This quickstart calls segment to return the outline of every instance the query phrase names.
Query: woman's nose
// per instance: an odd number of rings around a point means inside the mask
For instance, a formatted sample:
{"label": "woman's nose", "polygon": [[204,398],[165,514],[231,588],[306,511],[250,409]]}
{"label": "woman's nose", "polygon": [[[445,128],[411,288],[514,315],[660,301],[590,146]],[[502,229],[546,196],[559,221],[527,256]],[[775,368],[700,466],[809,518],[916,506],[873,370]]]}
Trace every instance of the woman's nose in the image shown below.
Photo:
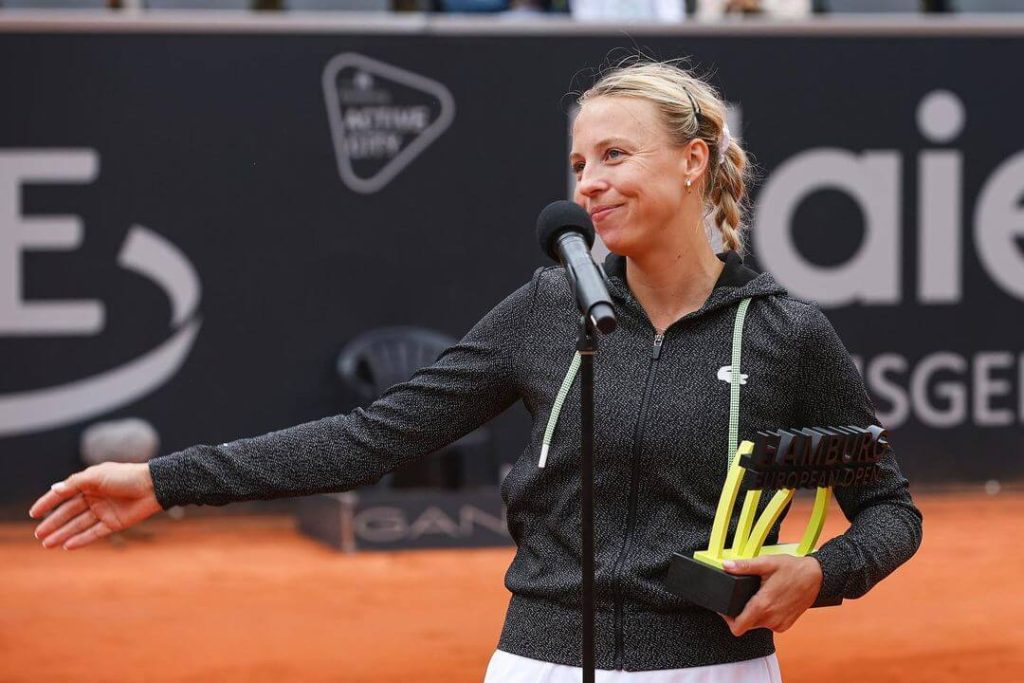
{"label": "woman's nose", "polygon": [[597,193],[606,189],[607,185],[604,179],[600,177],[600,174],[595,171],[590,171],[584,170],[581,174],[577,182],[577,191],[585,196],[590,197]]}

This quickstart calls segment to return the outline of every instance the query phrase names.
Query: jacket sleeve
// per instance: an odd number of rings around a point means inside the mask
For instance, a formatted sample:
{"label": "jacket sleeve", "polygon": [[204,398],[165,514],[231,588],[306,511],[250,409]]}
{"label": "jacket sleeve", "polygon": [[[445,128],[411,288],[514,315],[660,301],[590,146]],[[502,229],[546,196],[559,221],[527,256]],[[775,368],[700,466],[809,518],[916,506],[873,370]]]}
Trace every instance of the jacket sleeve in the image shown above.
{"label": "jacket sleeve", "polygon": [[158,502],[165,508],[186,504],[223,505],[235,501],[276,498],[352,489],[375,481],[404,463],[426,455],[460,438],[512,405],[520,396],[515,361],[531,307],[539,269],[531,282],[520,287],[489,312],[460,341],[446,350],[434,364],[416,372],[410,380],[390,387],[370,406],[255,437],[242,439],[217,446],[199,445],[150,461],[149,465]]}
{"label": "jacket sleeve", "polygon": [[[882,473],[878,482],[863,487],[835,487],[833,493],[851,526],[845,533],[828,541],[812,554],[821,564],[823,578],[819,598],[859,598],[914,554],[922,541],[922,515],[911,499],[908,481],[901,473],[891,447],[889,452],[880,463]],[[861,376],[832,325],[816,306],[810,305],[808,324],[802,326],[800,383],[796,390],[801,393],[799,426],[867,426],[879,423],[872,403],[866,392]]]}

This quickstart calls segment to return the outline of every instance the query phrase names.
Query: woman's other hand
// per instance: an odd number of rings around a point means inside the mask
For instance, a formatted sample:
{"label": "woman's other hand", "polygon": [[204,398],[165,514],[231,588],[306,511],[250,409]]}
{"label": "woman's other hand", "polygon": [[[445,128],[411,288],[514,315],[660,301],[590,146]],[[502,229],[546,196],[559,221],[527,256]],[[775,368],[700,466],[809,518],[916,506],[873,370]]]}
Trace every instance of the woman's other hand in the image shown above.
{"label": "woman's other hand", "polygon": [[118,531],[127,528],[163,510],[156,498],[148,464],[129,464],[109,462],[87,468],[51,486],[51,490],[37,500],[30,509],[29,517],[40,518],[53,510],[36,528],[35,535],[47,549],[61,545],[67,550],[78,548]]}
{"label": "woman's other hand", "polygon": [[740,636],[750,629],[759,628],[768,628],[775,632],[784,632],[816,601],[823,578],[821,567],[816,558],[785,555],[765,555],[753,559],[726,561],[724,568],[729,574],[761,576],[761,586],[748,602],[741,613],[735,617],[721,615],[735,636]]}

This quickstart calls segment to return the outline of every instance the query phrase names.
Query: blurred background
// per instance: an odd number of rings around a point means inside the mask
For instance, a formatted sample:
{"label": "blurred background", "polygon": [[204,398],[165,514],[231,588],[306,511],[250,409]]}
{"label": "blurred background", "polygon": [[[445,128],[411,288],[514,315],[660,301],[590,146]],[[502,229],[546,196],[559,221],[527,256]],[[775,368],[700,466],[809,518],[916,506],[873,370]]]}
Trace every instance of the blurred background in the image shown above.
{"label": "blurred background", "polygon": [[[731,130],[756,162],[747,262],[823,308],[856,360],[925,517],[926,548],[903,571],[840,613],[809,615],[779,641],[786,680],[955,680],[1024,666],[1021,597],[1010,586],[1016,551],[1005,543],[1024,508],[1024,133],[1015,123],[1023,106],[1024,0],[0,0],[0,680],[479,680],[498,636],[506,598],[500,578],[511,557],[497,485],[526,442],[529,416],[520,405],[453,445],[361,492],[175,510],[85,551],[44,553],[32,539],[27,507],[55,481],[98,461],[142,462],[196,443],[219,443],[354,409],[432,360],[545,261],[534,240],[535,216],[547,202],[572,195],[567,152],[574,99],[605,65],[638,51],[657,59],[684,57],[726,96]],[[372,650],[392,633],[415,666]],[[835,657],[820,652],[813,635],[837,628]],[[906,639],[907,619],[938,634],[933,641]],[[893,651],[877,650],[882,622]],[[834,505],[832,534],[846,522]]]}

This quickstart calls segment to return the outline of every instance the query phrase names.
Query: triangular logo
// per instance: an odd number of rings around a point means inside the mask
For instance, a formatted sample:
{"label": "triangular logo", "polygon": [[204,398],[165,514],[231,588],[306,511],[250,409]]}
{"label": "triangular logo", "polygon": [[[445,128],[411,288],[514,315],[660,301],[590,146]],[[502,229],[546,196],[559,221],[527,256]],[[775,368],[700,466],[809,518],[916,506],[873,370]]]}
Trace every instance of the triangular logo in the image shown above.
{"label": "triangular logo", "polygon": [[325,67],[322,79],[328,115],[340,176],[345,185],[357,192],[368,194],[381,190],[420,153],[449,127],[455,115],[454,99],[448,89],[437,81],[355,53],[343,53],[332,58]]}

